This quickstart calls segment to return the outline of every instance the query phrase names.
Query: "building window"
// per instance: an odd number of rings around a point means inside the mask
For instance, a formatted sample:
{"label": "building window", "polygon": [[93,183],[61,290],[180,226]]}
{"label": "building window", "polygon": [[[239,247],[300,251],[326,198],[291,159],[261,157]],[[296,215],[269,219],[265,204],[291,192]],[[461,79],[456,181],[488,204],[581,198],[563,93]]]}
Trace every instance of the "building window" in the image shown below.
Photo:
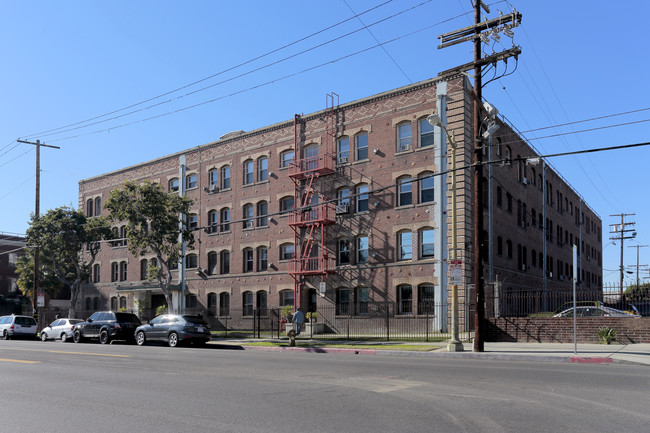
{"label": "building window", "polygon": [[198,186],[198,175],[196,174],[190,174],[186,176],[186,189],[190,189],[195,188]]}
{"label": "building window", "polygon": [[410,122],[408,123],[402,123],[397,126],[397,152],[407,151],[411,149],[412,139],[412,128]]}
{"label": "building window", "polygon": [[243,165],[244,173],[244,185],[254,184],[254,162],[251,160],[246,160]]}
{"label": "building window", "polygon": [[127,263],[126,261],[122,261],[119,265],[120,273],[120,281],[126,281],[127,279]]}
{"label": "building window", "polygon": [[356,187],[356,212],[364,212],[369,210],[368,203],[369,198],[368,193],[369,189],[367,184],[363,184]]}
{"label": "building window", "polygon": [[337,251],[338,264],[341,265],[350,264],[352,244],[352,241],[349,239],[339,239],[338,242],[338,253]]}
{"label": "building window", "polygon": [[86,216],[88,217],[93,217],[94,203],[92,199],[88,199],[86,203]]}
{"label": "building window", "polygon": [[173,178],[169,180],[168,184],[168,188],[169,192],[178,192],[179,190],[179,179],[177,178]]}
{"label": "building window", "polygon": [[112,263],[111,264],[111,282],[115,282],[119,280],[119,264],[118,262],[114,262]]}
{"label": "building window", "polygon": [[213,316],[217,314],[217,294],[213,292],[207,294],[207,304],[208,314]]}
{"label": "building window", "polygon": [[256,293],[256,303],[258,311],[260,316],[266,316],[268,315],[267,308],[267,292],[263,290],[261,290]]}
{"label": "building window", "polygon": [[434,245],[435,237],[434,233],[434,229],[427,228],[420,230],[420,252],[421,258],[432,258],[435,256]]}
{"label": "building window", "polygon": [[399,178],[398,179],[398,206],[406,206],[412,204],[412,178],[409,176],[404,176]]}
{"label": "building window", "polygon": [[349,161],[350,153],[350,142],[349,137],[342,137],[337,140],[337,157],[338,163],[345,163]]}
{"label": "building window", "polygon": [[247,248],[243,250],[243,272],[252,272],[254,267],[253,249],[251,248]]}
{"label": "building window", "polygon": [[427,284],[423,284],[418,287],[418,314],[426,314],[428,315],[435,314],[435,289],[433,285]]}
{"label": "building window", "polygon": [[219,176],[219,171],[216,169],[214,169],[209,171],[209,184],[212,186],[218,186]]}
{"label": "building window", "polygon": [[101,265],[99,264],[94,264],[93,267],[93,273],[92,277],[93,279],[93,283],[99,283],[100,281],[100,275]]}
{"label": "building window", "polygon": [[231,188],[231,183],[230,185],[231,179],[230,166],[227,165],[221,168],[221,188],[222,190]]}
{"label": "building window", "polygon": [[120,296],[119,299],[119,308],[122,309],[126,309],[127,305],[127,301],[126,297],[122,296]]}
{"label": "building window", "polygon": [[497,253],[499,256],[503,255],[503,241],[501,236],[498,236],[497,239]]}
{"label": "building window", "polygon": [[428,122],[426,118],[421,118],[418,123],[419,127],[420,141],[419,147],[426,147],[433,146],[434,142],[434,127]]}
{"label": "building window", "polygon": [[363,160],[368,159],[368,134],[364,132],[359,134],[355,137],[356,153],[356,160],[359,161]]}
{"label": "building window", "polygon": [[217,253],[215,252],[212,252],[208,253],[208,261],[207,274],[210,275],[215,275],[217,271],[218,257]]}
{"label": "building window", "polygon": [[253,205],[251,204],[246,204],[243,208],[243,217],[244,219],[243,224],[243,228],[246,229],[252,228],[254,227],[253,218]]}
{"label": "building window", "polygon": [[511,240],[507,240],[506,243],[507,257],[508,259],[512,259],[513,257],[513,245]]}
{"label": "building window", "polygon": [[246,291],[242,293],[242,315],[245,316],[252,316],[253,314],[253,293],[250,291]]}
{"label": "building window", "polygon": [[290,196],[285,197],[281,198],[280,203],[280,212],[282,213],[286,213],[293,209],[294,207],[294,197]]}
{"label": "building window", "polygon": [[428,203],[434,201],[434,178],[432,173],[427,172],[420,175],[420,180],[419,184],[420,188],[420,203]]}
{"label": "building window", "polygon": [[257,248],[258,266],[258,272],[265,271],[268,269],[268,251],[267,247],[263,246]]}
{"label": "building window", "polygon": [[186,308],[192,308],[190,309],[197,308],[198,301],[197,300],[197,295],[195,294],[187,294],[185,297],[185,303]]}
{"label": "building window", "polygon": [[512,213],[512,195],[509,193],[506,194],[507,206],[507,211],[511,213]]}
{"label": "building window", "polygon": [[336,290],[336,308],[335,313],[338,315],[345,315],[349,314],[350,294],[350,290],[346,288],[341,288]]}
{"label": "building window", "polygon": [[361,236],[357,238],[357,263],[367,263],[369,259],[369,238],[366,236]]}
{"label": "building window", "polygon": [[294,244],[284,244],[280,246],[280,260],[292,260],[294,257]]}
{"label": "building window", "polygon": [[258,227],[264,227],[268,225],[268,216],[267,218],[268,210],[268,204],[266,201],[262,201],[257,204],[257,213],[258,217],[257,222]]}
{"label": "building window", "polygon": [[219,315],[222,316],[228,316],[229,314],[230,294],[226,292],[223,292],[219,294]]}
{"label": "building window", "polygon": [[397,287],[398,314],[412,314],[412,286],[408,285],[401,285]]}
{"label": "building window", "polygon": [[268,158],[266,157],[261,157],[257,160],[258,164],[258,182],[260,182],[268,180]]}
{"label": "building window", "polygon": [[342,188],[337,191],[337,200],[338,198],[336,213],[339,214],[345,214],[349,212],[350,206],[350,188]]}
{"label": "building window", "polygon": [[404,231],[398,233],[398,260],[412,260],[412,231]]}
{"label": "building window", "polygon": [[198,227],[198,215],[196,214],[190,214],[188,217],[188,226],[189,230],[196,230]]}
{"label": "building window", "polygon": [[218,231],[218,213],[216,210],[212,210],[208,212],[208,222],[209,224],[208,233],[217,233]]}
{"label": "building window", "polygon": [[95,200],[95,216],[100,216],[101,214],[102,206],[101,197],[96,197]]}
{"label": "building window", "polygon": [[228,208],[223,208],[225,209],[221,209],[220,214],[221,232],[225,232],[230,231],[230,209]]}
{"label": "building window", "polygon": [[148,278],[148,260],[143,258],[140,262],[140,280],[147,280]]}
{"label": "building window", "polygon": [[229,274],[230,270],[230,252],[228,251],[221,251],[220,254],[220,274]]}
{"label": "building window", "polygon": [[294,304],[294,294],[293,290],[283,290],[279,292],[279,301],[280,307],[287,306],[293,306]]}
{"label": "building window", "polygon": [[280,156],[280,166],[281,168],[285,168],[289,167],[293,163],[295,155],[295,152],[292,150],[288,150],[283,152],[282,152]]}
{"label": "building window", "polygon": [[369,293],[369,289],[366,287],[360,287],[355,289],[355,299],[356,315],[367,315],[368,313]]}
{"label": "building window", "polygon": [[190,269],[197,268],[198,266],[198,259],[196,254],[188,254],[186,257],[186,268]]}
{"label": "building window", "polygon": [[114,296],[110,298],[111,311],[117,311],[118,309],[118,298],[115,296]]}

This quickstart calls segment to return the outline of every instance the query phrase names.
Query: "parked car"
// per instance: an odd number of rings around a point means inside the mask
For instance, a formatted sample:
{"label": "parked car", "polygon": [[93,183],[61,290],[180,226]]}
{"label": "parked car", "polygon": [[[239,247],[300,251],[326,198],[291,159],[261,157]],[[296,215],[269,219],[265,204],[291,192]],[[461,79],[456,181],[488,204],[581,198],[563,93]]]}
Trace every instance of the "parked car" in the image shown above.
{"label": "parked car", "polygon": [[143,345],[149,341],[158,341],[167,342],[170,347],[174,347],[185,342],[190,342],[199,345],[203,345],[210,340],[210,330],[208,325],[201,317],[189,315],[168,314],[164,314],[154,318],[146,324],[138,327],[135,332],[135,337],[137,345]]}
{"label": "parked car", "polygon": [[130,313],[106,311],[108,312],[95,312],[85,321],[76,324],[73,333],[73,341],[77,343],[90,339],[97,339],[102,344],[107,344],[114,340],[124,340],[130,343],[134,343],[134,332],[136,328],[142,324],[136,315]]}
{"label": "parked car", "polygon": [[42,341],[61,339],[64,342],[72,340],[76,323],[77,324],[83,321],[79,319],[62,318],[56,320],[41,330],[40,336]]}
{"label": "parked car", "polygon": [[0,316],[0,336],[6,340],[13,338],[36,338],[37,334],[37,323],[33,317],[17,315]]}
{"label": "parked car", "polygon": [[[577,306],[575,308],[577,317],[594,317],[598,316],[605,317],[641,317],[638,315],[632,314],[628,312],[604,306]],[[552,317],[573,317],[574,308],[568,308]]]}
{"label": "parked car", "polygon": [[650,302],[636,302],[632,305],[638,313],[643,316],[650,316]]}

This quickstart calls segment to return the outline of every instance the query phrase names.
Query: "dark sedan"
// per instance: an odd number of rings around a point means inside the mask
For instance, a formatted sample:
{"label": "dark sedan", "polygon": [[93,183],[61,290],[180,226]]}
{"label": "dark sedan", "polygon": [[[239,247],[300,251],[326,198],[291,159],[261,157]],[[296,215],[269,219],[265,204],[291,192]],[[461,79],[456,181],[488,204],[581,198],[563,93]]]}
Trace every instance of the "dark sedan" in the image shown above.
{"label": "dark sedan", "polygon": [[143,345],[150,341],[155,341],[166,342],[171,348],[185,342],[192,343],[196,345],[203,345],[210,340],[210,330],[208,324],[199,317],[190,315],[164,314],[157,317],[136,329],[135,334],[136,344]]}
{"label": "dark sedan", "polygon": [[133,342],[133,333],[136,328],[142,324],[136,315],[130,313],[109,311],[107,312],[95,312],[86,321],[76,324],[73,334],[73,339],[75,343],[79,343],[88,339],[98,339],[100,343],[107,344],[114,340],[124,340],[128,342]]}

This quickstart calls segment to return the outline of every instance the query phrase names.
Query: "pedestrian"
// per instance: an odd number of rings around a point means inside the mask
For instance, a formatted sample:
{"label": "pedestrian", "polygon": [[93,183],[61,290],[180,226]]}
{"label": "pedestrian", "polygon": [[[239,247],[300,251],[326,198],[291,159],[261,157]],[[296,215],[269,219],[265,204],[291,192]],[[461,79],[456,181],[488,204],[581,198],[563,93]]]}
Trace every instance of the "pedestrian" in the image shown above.
{"label": "pedestrian", "polygon": [[292,319],[292,320],[295,324],[295,327],[296,335],[300,335],[302,325],[305,319],[304,315],[299,307],[294,313]]}

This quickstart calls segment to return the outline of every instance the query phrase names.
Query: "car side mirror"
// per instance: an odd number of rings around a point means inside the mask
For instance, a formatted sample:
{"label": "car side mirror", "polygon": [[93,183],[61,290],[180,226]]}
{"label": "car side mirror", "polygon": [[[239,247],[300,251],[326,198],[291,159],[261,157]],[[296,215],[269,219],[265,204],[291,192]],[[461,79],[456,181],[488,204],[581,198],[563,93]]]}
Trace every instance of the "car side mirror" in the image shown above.
{"label": "car side mirror", "polygon": [[89,318],[87,321],[90,323],[94,322],[93,321],[93,319]]}

